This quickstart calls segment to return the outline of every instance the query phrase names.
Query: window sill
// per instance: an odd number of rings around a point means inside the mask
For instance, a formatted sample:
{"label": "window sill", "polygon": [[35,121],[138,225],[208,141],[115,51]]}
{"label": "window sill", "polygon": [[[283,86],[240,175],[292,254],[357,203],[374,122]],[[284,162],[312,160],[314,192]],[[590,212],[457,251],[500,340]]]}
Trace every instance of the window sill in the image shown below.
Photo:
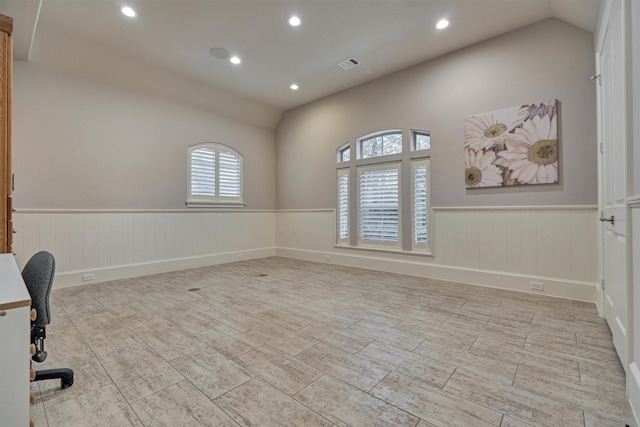
{"label": "window sill", "polygon": [[352,250],[373,252],[382,253],[387,253],[397,255],[404,255],[413,256],[434,258],[433,253],[431,252],[407,251],[399,249],[389,249],[373,247],[365,246],[354,246],[338,244],[334,244],[334,248],[339,249],[343,249]]}
{"label": "window sill", "polygon": [[211,201],[207,201],[187,200],[185,203],[187,207],[194,208],[206,208],[243,207],[247,204],[240,201],[227,201],[229,202],[221,201],[217,201],[215,202]]}

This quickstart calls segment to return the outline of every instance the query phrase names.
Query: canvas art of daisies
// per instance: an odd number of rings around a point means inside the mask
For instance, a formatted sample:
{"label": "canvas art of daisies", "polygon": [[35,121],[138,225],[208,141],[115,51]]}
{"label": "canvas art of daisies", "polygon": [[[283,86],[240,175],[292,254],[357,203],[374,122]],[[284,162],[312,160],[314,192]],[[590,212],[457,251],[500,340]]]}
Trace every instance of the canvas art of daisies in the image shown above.
{"label": "canvas art of daisies", "polygon": [[493,112],[466,117],[464,121],[465,143],[465,184],[467,188],[491,187],[530,184],[547,184],[558,183],[557,100],[549,100],[544,102],[529,104]]}

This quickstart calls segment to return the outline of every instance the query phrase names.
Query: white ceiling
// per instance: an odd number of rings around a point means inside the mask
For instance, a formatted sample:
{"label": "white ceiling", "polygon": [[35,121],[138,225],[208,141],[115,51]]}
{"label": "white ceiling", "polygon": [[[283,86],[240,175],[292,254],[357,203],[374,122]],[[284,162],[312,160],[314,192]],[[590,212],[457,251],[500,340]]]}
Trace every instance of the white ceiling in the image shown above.
{"label": "white ceiling", "polygon": [[[594,31],[600,0],[0,0],[0,12],[14,17],[14,49],[16,58],[31,61],[116,85],[210,108],[232,116],[241,116],[256,124],[274,128],[283,111],[495,36],[550,17],[558,18],[589,31]],[[208,54],[211,47],[223,47],[242,58],[242,64],[236,66]],[[346,72],[336,64],[352,56],[362,64]],[[131,5],[139,13],[135,19],[126,18],[118,10],[123,4]],[[451,21],[449,28],[439,31],[433,26],[443,16]],[[302,25],[296,28],[287,25],[287,18],[294,14],[301,17]],[[293,81],[300,85],[298,92],[288,89]]]}

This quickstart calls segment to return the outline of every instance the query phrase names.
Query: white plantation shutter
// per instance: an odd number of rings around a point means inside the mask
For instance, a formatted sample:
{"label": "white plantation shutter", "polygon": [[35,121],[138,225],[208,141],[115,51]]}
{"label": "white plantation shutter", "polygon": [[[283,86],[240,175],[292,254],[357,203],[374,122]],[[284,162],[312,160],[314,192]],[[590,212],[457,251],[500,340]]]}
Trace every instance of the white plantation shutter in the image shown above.
{"label": "white plantation shutter", "polygon": [[338,169],[337,190],[338,198],[337,205],[338,207],[337,212],[338,234],[338,243],[348,243],[349,233],[349,169]]}
{"label": "white plantation shutter", "polygon": [[210,148],[201,148],[191,152],[190,165],[191,167],[190,194],[202,196],[216,196],[215,185],[215,173],[216,151]]}
{"label": "white plantation shutter", "polygon": [[241,192],[241,160],[235,155],[229,151],[219,150],[219,195],[222,197],[239,197]]}
{"label": "white plantation shutter", "polygon": [[398,163],[362,167],[358,168],[358,212],[359,238],[360,244],[365,245],[400,247],[400,167]]}
{"label": "white plantation shutter", "polygon": [[430,247],[429,242],[429,232],[428,215],[430,195],[429,188],[429,159],[419,159],[411,162],[412,166],[412,176],[413,226],[413,236],[412,249],[416,251],[428,251]]}
{"label": "white plantation shutter", "polygon": [[243,157],[234,150],[222,144],[210,143],[203,143],[188,148],[189,193],[187,200],[187,206],[197,206],[244,205],[242,198]]}

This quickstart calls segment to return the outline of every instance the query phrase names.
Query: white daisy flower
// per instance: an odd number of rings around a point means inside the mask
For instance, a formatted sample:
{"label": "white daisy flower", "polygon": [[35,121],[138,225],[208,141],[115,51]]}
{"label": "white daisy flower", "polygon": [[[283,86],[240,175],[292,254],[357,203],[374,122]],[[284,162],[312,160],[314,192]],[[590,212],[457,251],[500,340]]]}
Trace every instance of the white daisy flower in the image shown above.
{"label": "white daisy flower", "polygon": [[507,149],[498,153],[496,164],[508,168],[510,172],[509,178],[514,180],[519,184],[558,183],[558,153],[557,130],[557,115],[552,118],[536,116],[525,122],[523,126],[515,131],[506,142]]}
{"label": "white daisy flower", "polygon": [[467,188],[474,187],[481,187],[502,186],[503,178],[500,169],[493,164],[496,159],[496,155],[494,151],[479,152],[465,148],[465,183]]}
{"label": "white daisy flower", "polygon": [[503,144],[511,131],[516,127],[521,125],[528,116],[529,112],[528,106],[523,106],[518,108],[512,108],[485,114],[466,117],[464,120],[465,136],[465,147],[477,151],[489,149],[498,144]]}

